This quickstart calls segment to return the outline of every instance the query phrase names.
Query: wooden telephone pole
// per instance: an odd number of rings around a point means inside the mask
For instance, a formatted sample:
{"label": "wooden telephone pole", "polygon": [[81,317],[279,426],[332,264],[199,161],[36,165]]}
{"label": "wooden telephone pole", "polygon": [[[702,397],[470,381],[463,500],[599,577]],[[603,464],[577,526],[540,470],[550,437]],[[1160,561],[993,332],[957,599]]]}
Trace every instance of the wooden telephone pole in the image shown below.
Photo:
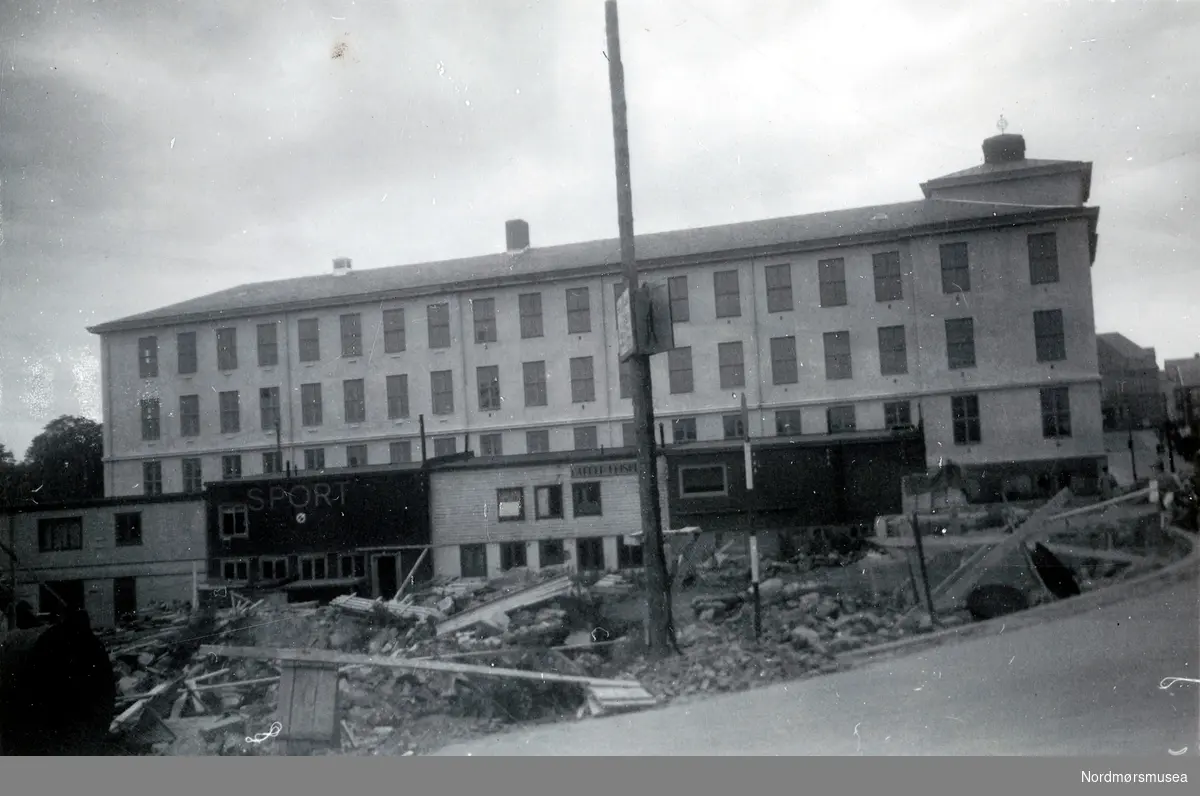
{"label": "wooden telephone pole", "polygon": [[[654,423],[649,352],[636,342],[629,357],[639,478],[639,491],[647,604],[645,644],[652,655],[666,655],[676,652],[670,590],[663,544],[653,428]],[[631,307],[638,307],[639,284],[634,241],[630,163],[623,67],[621,57],[617,7],[616,0],[606,0],[607,55],[612,105],[621,260],[627,296]],[[648,316],[634,309],[632,313],[632,337],[635,342],[648,338]]]}

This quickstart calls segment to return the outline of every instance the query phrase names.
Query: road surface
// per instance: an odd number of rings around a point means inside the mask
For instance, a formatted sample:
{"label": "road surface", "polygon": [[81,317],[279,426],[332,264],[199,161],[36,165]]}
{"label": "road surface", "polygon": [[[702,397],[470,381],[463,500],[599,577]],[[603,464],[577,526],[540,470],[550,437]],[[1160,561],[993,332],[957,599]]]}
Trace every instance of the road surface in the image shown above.
{"label": "road surface", "polygon": [[1112,605],[1082,615],[939,648],[829,676],[626,715],[535,728],[444,748],[437,755],[536,756],[667,755],[1164,755],[1188,747],[1188,756],[1200,755],[1200,684],[1180,683],[1161,690],[1160,681],[1169,676],[1200,679],[1200,591],[1194,579],[1157,594]]}
{"label": "road surface", "polygon": [[[1127,432],[1105,432],[1104,437],[1109,469],[1120,485],[1129,487],[1133,482],[1133,468],[1128,446],[1129,436]],[[1157,452],[1158,436],[1154,430],[1135,430],[1133,434],[1138,478],[1147,478],[1153,475],[1153,468],[1160,460]],[[1175,456],[1177,469],[1188,465],[1180,456]],[[1164,449],[1162,463],[1169,473],[1168,458]]]}

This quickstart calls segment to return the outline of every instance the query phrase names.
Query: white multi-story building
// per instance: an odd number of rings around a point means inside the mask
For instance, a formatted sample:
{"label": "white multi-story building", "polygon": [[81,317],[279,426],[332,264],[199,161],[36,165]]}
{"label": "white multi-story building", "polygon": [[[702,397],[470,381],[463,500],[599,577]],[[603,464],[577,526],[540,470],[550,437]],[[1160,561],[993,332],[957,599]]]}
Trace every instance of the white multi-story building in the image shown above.
{"label": "white multi-story building", "polygon": [[[928,464],[951,459],[965,466],[1091,475],[1104,455],[1091,277],[1099,209],[1088,207],[1091,163],[1025,159],[1022,137],[1004,134],[984,141],[984,164],[922,184],[924,198],[902,203],[639,236],[636,253],[644,279],[669,285],[677,348],[652,362],[655,412],[675,442],[718,440],[740,434],[739,396],[747,395],[752,436],[825,435],[909,425],[922,427]],[[615,298],[621,284],[617,240],[532,248],[527,223],[510,221],[506,251],[466,259],[354,271],[349,260],[336,260],[333,273],[249,284],[93,327],[102,340],[106,495],[195,491],[206,481],[298,468],[319,469],[420,459],[419,418],[423,415],[430,456],[469,449],[488,455],[624,446],[633,412],[615,345]]]}

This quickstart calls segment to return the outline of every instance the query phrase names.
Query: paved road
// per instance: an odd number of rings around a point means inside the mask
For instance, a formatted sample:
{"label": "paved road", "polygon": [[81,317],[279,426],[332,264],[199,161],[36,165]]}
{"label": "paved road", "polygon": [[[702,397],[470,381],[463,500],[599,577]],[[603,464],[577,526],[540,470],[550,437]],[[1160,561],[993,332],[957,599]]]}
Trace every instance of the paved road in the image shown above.
{"label": "paved road", "polygon": [[[1120,485],[1129,485],[1133,483],[1133,470],[1128,445],[1128,434],[1124,432],[1105,432],[1104,437],[1109,469]],[[1152,430],[1135,430],[1134,435],[1134,452],[1137,464],[1137,475],[1141,478],[1146,478],[1152,475],[1154,465],[1160,460],[1157,451],[1158,440],[1157,433]],[[1186,465],[1179,456],[1175,456],[1177,468]],[[1164,451],[1163,462],[1167,466],[1167,458]]]}
{"label": "paved road", "polygon": [[1200,590],[1194,580],[1146,598],[1138,598],[1067,619],[955,644],[835,675],[628,715],[537,728],[445,748],[440,755],[895,755],[1160,755],[1189,746],[1188,756],[1200,754],[1200,685],[1181,683],[1160,690],[1162,677],[1177,676],[1200,679]]}

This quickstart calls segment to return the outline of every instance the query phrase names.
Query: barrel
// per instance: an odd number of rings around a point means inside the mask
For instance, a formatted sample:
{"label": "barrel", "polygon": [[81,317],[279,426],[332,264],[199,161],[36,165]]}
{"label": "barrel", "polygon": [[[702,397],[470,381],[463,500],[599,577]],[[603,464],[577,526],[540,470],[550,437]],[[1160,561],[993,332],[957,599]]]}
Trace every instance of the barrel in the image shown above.
{"label": "barrel", "polygon": [[0,753],[7,755],[100,755],[107,741],[108,729],[115,713],[116,689],[112,667],[105,647],[91,631],[85,615],[47,626],[11,631],[0,639]]}

